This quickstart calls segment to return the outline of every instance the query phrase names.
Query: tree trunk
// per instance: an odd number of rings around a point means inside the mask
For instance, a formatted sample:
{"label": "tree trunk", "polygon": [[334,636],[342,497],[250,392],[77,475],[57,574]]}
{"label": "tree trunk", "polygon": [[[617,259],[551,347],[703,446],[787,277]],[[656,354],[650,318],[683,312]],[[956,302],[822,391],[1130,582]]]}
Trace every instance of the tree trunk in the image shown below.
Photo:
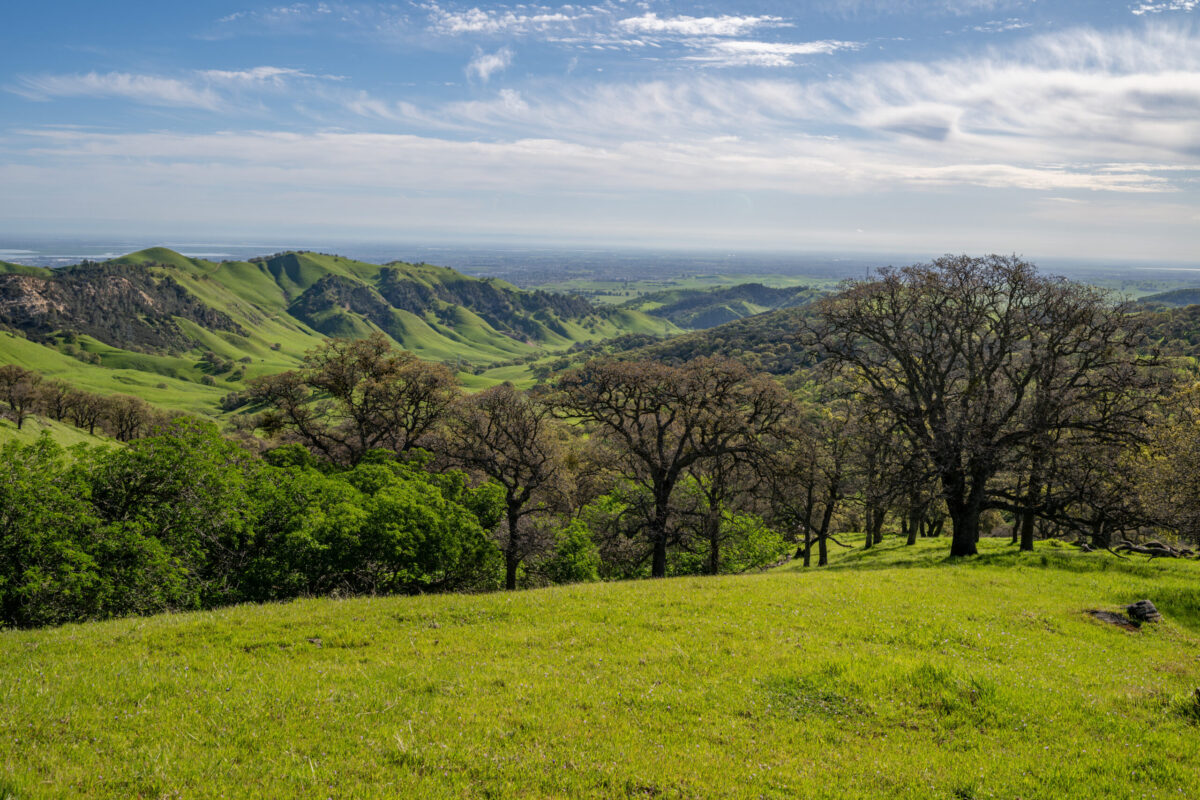
{"label": "tree trunk", "polygon": [[717,575],[720,571],[720,551],[721,547],[720,532],[720,517],[710,515],[706,523],[708,530],[708,537],[710,546],[709,561],[707,567],[709,575]]}
{"label": "tree trunk", "polygon": [[1042,489],[1041,468],[1041,455],[1035,450],[1025,501],[1025,510],[1022,515],[1021,522],[1021,530],[1020,551],[1032,551],[1034,547],[1034,522],[1035,510],[1038,506]]}
{"label": "tree trunk", "polygon": [[515,590],[519,561],[511,545],[505,554],[506,566],[506,590]]}
{"label": "tree trunk", "polygon": [[1032,511],[1028,510],[1022,513],[1020,520],[1020,551],[1032,551],[1034,548],[1034,522],[1035,516]]}
{"label": "tree trunk", "polygon": [[666,575],[666,558],[667,552],[665,532],[655,534],[653,545],[652,570],[651,577],[656,578],[664,578]]}
{"label": "tree trunk", "polygon": [[811,566],[812,538],[812,534],[811,527],[806,525],[804,536],[803,559],[803,566],[807,568]]}
{"label": "tree trunk", "polygon": [[870,549],[873,545],[873,532],[875,513],[869,506],[865,511],[864,516],[864,527],[865,531],[864,542],[864,549]]}
{"label": "tree trunk", "polygon": [[827,536],[830,526],[834,508],[834,504],[831,498],[826,504],[819,533],[817,538],[818,550],[818,566],[826,566],[828,563],[828,547]]}
{"label": "tree trunk", "polygon": [[977,555],[978,551],[979,531],[979,509],[967,507],[956,518],[952,517],[952,538],[950,555],[956,557]]}
{"label": "tree trunk", "polygon": [[877,545],[881,544],[883,540],[883,527],[885,523],[886,511],[881,509],[877,514],[877,517],[874,522],[874,528],[872,532],[873,543]]}
{"label": "tree trunk", "polygon": [[519,507],[510,502],[507,509],[508,538],[505,550],[506,574],[505,590],[515,590],[517,573],[520,562],[519,533],[520,511]]}
{"label": "tree trunk", "polygon": [[941,479],[943,494],[952,524],[952,538],[950,556],[955,557],[977,555],[980,532],[980,519],[985,493],[987,472],[978,468],[972,471],[954,470],[942,473]]}
{"label": "tree trunk", "polygon": [[919,528],[919,520],[916,512],[914,512],[912,517],[908,520],[908,528],[906,542],[906,546],[911,546],[916,544]]}
{"label": "tree trunk", "polygon": [[978,551],[977,543],[979,538],[980,504],[968,500],[949,503],[952,528],[951,557],[958,557],[976,555]]}

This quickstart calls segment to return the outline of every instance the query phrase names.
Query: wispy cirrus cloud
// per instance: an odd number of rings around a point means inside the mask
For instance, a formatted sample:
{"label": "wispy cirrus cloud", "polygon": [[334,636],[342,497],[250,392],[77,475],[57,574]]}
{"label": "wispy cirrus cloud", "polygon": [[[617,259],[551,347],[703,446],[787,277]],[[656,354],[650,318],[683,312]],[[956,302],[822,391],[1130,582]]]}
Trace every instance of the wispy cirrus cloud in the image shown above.
{"label": "wispy cirrus cloud", "polygon": [[794,66],[798,57],[813,55],[826,55],[842,50],[851,50],[860,48],[861,43],[828,40],[796,43],[747,40],[717,40],[695,43],[694,46],[703,52],[699,54],[684,56],[682,60],[697,62],[710,66],[729,67],[783,67]]}
{"label": "wispy cirrus cloud", "polygon": [[334,14],[334,9],[329,3],[323,2],[313,3],[300,2],[292,4],[233,12],[218,19],[217,25],[252,24],[261,27],[272,28],[278,26],[289,26],[302,25],[313,21],[326,19]]}
{"label": "wispy cirrus cloud", "polygon": [[340,76],[318,75],[297,69],[272,66],[259,66],[241,70],[210,69],[193,71],[177,77],[117,72],[100,73],[27,75],[19,77],[8,90],[31,99],[45,101],[60,98],[119,98],[143,105],[191,108],[213,111],[228,110],[239,92],[259,90],[284,91],[293,81],[340,80]]}
{"label": "wispy cirrus cloud", "polygon": [[283,86],[288,80],[302,78],[341,79],[337,76],[317,75],[297,69],[271,66],[260,66],[249,69],[241,70],[220,70],[216,69],[202,70],[197,73],[201,78],[216,83],[222,83],[248,85],[258,85],[269,84],[275,86]]}
{"label": "wispy cirrus cloud", "polygon": [[710,36],[740,36],[759,28],[770,27],[787,27],[792,24],[778,16],[742,16],[728,15],[697,17],[684,15],[661,17],[656,13],[649,12],[639,16],[620,19],[617,24],[619,28],[632,33],[653,34],[666,34],[691,37]]}
{"label": "wispy cirrus cloud", "polygon": [[185,107],[216,110],[223,106],[223,98],[212,88],[179,79],[119,72],[89,72],[81,74],[21,76],[10,90],[29,98],[42,101],[57,98],[121,98],[147,105]]}
{"label": "wispy cirrus cloud", "polygon": [[358,103],[375,116],[500,142],[534,135],[597,148],[627,147],[634,142],[736,141],[755,149],[762,164],[773,147],[785,164],[799,145],[810,157],[803,162],[813,169],[818,151],[831,161],[821,171],[861,176],[856,181],[918,181],[923,184],[966,182],[1001,187],[1094,189],[1108,191],[1171,191],[1200,171],[1200,39],[1186,32],[1160,27],[1141,34],[1100,34],[1088,28],[1034,38],[1021,48],[926,63],[905,61],[865,64],[844,78],[812,80],[689,78],[621,83],[593,83],[556,91],[503,90],[494,97],[425,107]]}

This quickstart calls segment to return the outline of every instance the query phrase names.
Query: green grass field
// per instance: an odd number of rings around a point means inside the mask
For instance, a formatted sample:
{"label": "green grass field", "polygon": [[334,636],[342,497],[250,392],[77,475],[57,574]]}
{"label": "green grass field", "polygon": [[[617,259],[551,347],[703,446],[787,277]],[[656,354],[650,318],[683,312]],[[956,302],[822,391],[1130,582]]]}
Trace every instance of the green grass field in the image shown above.
{"label": "green grass field", "polygon": [[[945,540],[841,555],[830,569],[803,571],[792,564],[765,574],[571,586],[511,594],[318,600],[0,634],[0,796],[27,797],[712,797],[1095,798],[1196,797],[1200,790],[1200,712],[1193,693],[1200,684],[1200,563],[1128,561],[1045,546],[1019,555],[1001,541],[985,541],[979,559],[947,564]],[[1145,596],[1157,602],[1167,621],[1133,633],[1091,619],[1085,609],[1114,609]]]}

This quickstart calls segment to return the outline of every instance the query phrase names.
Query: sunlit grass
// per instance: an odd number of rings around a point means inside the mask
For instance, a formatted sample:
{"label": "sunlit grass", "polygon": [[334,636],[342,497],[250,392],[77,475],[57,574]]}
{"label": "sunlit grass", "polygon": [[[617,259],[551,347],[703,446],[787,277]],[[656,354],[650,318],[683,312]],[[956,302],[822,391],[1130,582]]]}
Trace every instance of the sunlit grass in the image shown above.
{"label": "sunlit grass", "polygon": [[[666,797],[1194,797],[1200,790],[1200,736],[1193,692],[1200,682],[1200,563],[1128,562],[1041,547],[1033,554],[1011,554],[1003,542],[985,542],[980,559],[948,564],[943,540],[840,557],[832,569],[805,571],[789,566],[768,574],[573,586],[510,594],[306,601],[0,634],[0,787],[19,797],[327,797],[661,796]],[[1157,601],[1167,621],[1132,634],[1089,618],[1085,608],[1114,608],[1145,596]]]}

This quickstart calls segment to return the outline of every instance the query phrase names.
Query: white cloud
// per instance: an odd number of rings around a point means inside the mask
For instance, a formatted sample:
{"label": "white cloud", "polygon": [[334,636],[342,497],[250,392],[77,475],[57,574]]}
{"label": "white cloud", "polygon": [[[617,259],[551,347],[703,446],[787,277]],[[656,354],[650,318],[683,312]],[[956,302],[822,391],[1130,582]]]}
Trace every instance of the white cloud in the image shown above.
{"label": "white cloud", "polygon": [[[220,207],[220,201],[262,187],[289,199],[278,206],[296,219],[337,199],[339,218],[348,220],[377,199],[381,209],[363,212],[381,218],[420,206],[422,220],[474,211],[497,227],[529,197],[525,220],[568,219],[565,208],[577,209],[577,224],[589,224],[591,209],[630,208],[625,224],[667,226],[666,216],[737,194],[764,192],[793,208],[855,207],[855,220],[874,234],[891,209],[874,218],[856,212],[886,196],[921,209],[943,229],[949,224],[928,209],[942,197],[972,198],[964,207],[1010,198],[1022,215],[1054,207],[1084,225],[1092,205],[1135,195],[1150,208],[1194,206],[1200,178],[1200,34],[1153,24],[1108,34],[1085,28],[1030,38],[953,59],[853,63],[837,78],[734,78],[731,73],[688,71],[657,80],[606,82],[601,78],[533,82],[487,94],[484,99],[415,105],[339,88],[285,67],[206,71],[183,78],[54,76],[23,80],[21,91],[44,98],[83,91],[159,103],[218,106],[242,95],[275,92],[276,80],[305,88],[313,101],[337,104],[324,119],[339,130],[298,134],[246,131],[221,134],[103,134],[81,130],[34,130],[23,149],[10,134],[0,155],[0,178],[10,198],[41,184],[40,197],[63,196],[52,187],[83,183],[117,185],[148,215],[180,203],[179,185],[210,203],[213,219],[241,212]],[[789,59],[827,52],[850,43],[772,43],[709,37],[701,41],[681,40],[685,55]],[[512,64],[512,51],[480,52],[469,74],[482,82]],[[0,212],[18,218],[16,201],[0,197]],[[1013,216],[1009,230],[1021,233],[1023,216]],[[1200,245],[1200,227],[1185,236]]]}
{"label": "white cloud", "polygon": [[978,25],[972,26],[971,30],[981,33],[998,33],[1024,29],[1030,27],[1031,23],[1022,20],[1018,18],[1010,18],[1002,20],[994,20]]}
{"label": "white cloud", "polygon": [[481,81],[486,83],[493,75],[506,69],[512,64],[513,54],[511,48],[505,47],[494,53],[479,52],[468,64],[466,68],[467,75],[476,77]]}
{"label": "white cloud", "polygon": [[24,76],[18,79],[18,86],[12,90],[29,98],[44,100],[61,97],[122,98],[149,105],[189,107],[216,110],[223,104],[218,94],[209,88],[177,79],[117,72],[104,73],[90,72],[82,74]]}
{"label": "white cloud", "polygon": [[114,72],[98,73],[21,76],[12,91],[32,99],[43,100],[65,97],[118,98],[146,105],[188,107],[217,111],[229,110],[232,104],[231,97],[242,91],[277,91],[287,88],[290,81],[304,79],[341,80],[338,76],[316,75],[296,69],[272,66],[260,66],[243,70],[198,70],[183,78]]}
{"label": "white cloud", "polygon": [[270,66],[260,66],[245,70],[203,70],[198,72],[199,76],[208,81],[232,84],[270,84],[276,86],[283,86],[289,78],[330,78],[334,76],[319,76],[296,69]]}
{"label": "white cloud", "polygon": [[[1179,258],[1193,256],[1199,241],[1194,203],[1162,201],[1165,177],[1145,171],[1108,171],[1105,165],[1016,165],[985,160],[969,163],[867,143],[813,136],[757,143],[733,137],[695,138],[689,141],[624,141],[600,145],[533,137],[491,142],[395,134],[250,132],[213,134],[118,134],[68,130],[17,131],[37,141],[19,161],[0,160],[0,182],[11,190],[0,196],[0,214],[10,219],[104,219],[106,225],[210,225],[281,231],[312,237],[333,229],[345,235],[368,228],[390,237],[493,233],[535,236],[597,236],[611,244],[636,240],[810,247],[842,243],[832,226],[840,226],[849,238],[857,226],[871,231],[866,243],[894,248],[905,242],[936,253],[951,249],[1031,251],[1030,241],[1064,239],[1065,255],[1161,253]],[[1030,202],[1029,191],[1086,200],[1075,204]],[[1124,207],[1141,209],[1135,234],[1116,217]],[[81,184],[107,186],[101,208],[90,193],[67,191]],[[1115,221],[1096,230],[1097,208]],[[748,196],[764,200],[750,205],[730,200]],[[1039,232],[1030,227],[1041,218],[1050,219]],[[1109,200],[1137,195],[1137,204]],[[273,198],[267,208],[259,200],[265,191]]]}
{"label": "white cloud", "polygon": [[[570,89],[528,91],[422,108],[357,99],[359,112],[403,121],[408,125],[491,140],[511,140],[534,135],[601,148],[628,147],[640,142],[670,142],[684,145],[728,139],[759,148],[758,162],[768,163],[772,151],[785,160],[799,146],[813,174],[854,175],[853,185],[904,183],[1089,188],[1112,191],[1176,190],[1200,172],[1200,39],[1186,32],[1155,27],[1146,31],[1104,35],[1085,29],[1034,38],[1020,47],[931,63],[891,62],[865,64],[844,78],[807,81],[766,79],[736,80],[702,77],[623,83],[571,84]],[[728,57],[792,58],[792,54],[748,44],[743,52],[735,39]],[[815,43],[806,52],[827,50]],[[1129,164],[1123,172],[1112,165]]]}
{"label": "white cloud", "polygon": [[477,7],[462,11],[451,11],[444,9],[436,3],[428,3],[423,6],[429,14],[431,26],[434,31],[446,35],[481,34],[521,34],[540,31],[569,24],[589,15],[570,6],[563,7],[576,12],[570,15],[549,9],[531,9],[527,6],[520,6],[516,11],[509,9],[493,9],[483,10]]}
{"label": "white cloud", "polygon": [[325,18],[334,13],[332,7],[325,2],[313,3],[296,3],[256,10],[233,12],[217,20],[218,24],[225,25],[238,22],[251,22],[257,25],[275,26],[296,24]]}
{"label": "white cloud", "polygon": [[684,36],[737,36],[762,27],[777,27],[790,25],[781,18],[773,16],[741,16],[723,15],[715,17],[693,17],[685,15],[661,18],[655,13],[650,12],[638,17],[626,18],[619,21],[618,25],[626,31],[647,34],[668,34]]}
{"label": "white cloud", "polygon": [[1155,14],[1172,11],[1179,11],[1190,12],[1200,6],[1200,0],[1169,0],[1165,2],[1143,2],[1131,7],[1131,13],[1135,15]]}
{"label": "white cloud", "polygon": [[831,40],[796,43],[782,43],[745,40],[719,40],[697,45],[705,51],[701,54],[683,57],[688,61],[702,62],[712,66],[729,67],[780,67],[795,66],[797,56],[827,54],[846,49],[856,49],[862,45],[857,43]]}

